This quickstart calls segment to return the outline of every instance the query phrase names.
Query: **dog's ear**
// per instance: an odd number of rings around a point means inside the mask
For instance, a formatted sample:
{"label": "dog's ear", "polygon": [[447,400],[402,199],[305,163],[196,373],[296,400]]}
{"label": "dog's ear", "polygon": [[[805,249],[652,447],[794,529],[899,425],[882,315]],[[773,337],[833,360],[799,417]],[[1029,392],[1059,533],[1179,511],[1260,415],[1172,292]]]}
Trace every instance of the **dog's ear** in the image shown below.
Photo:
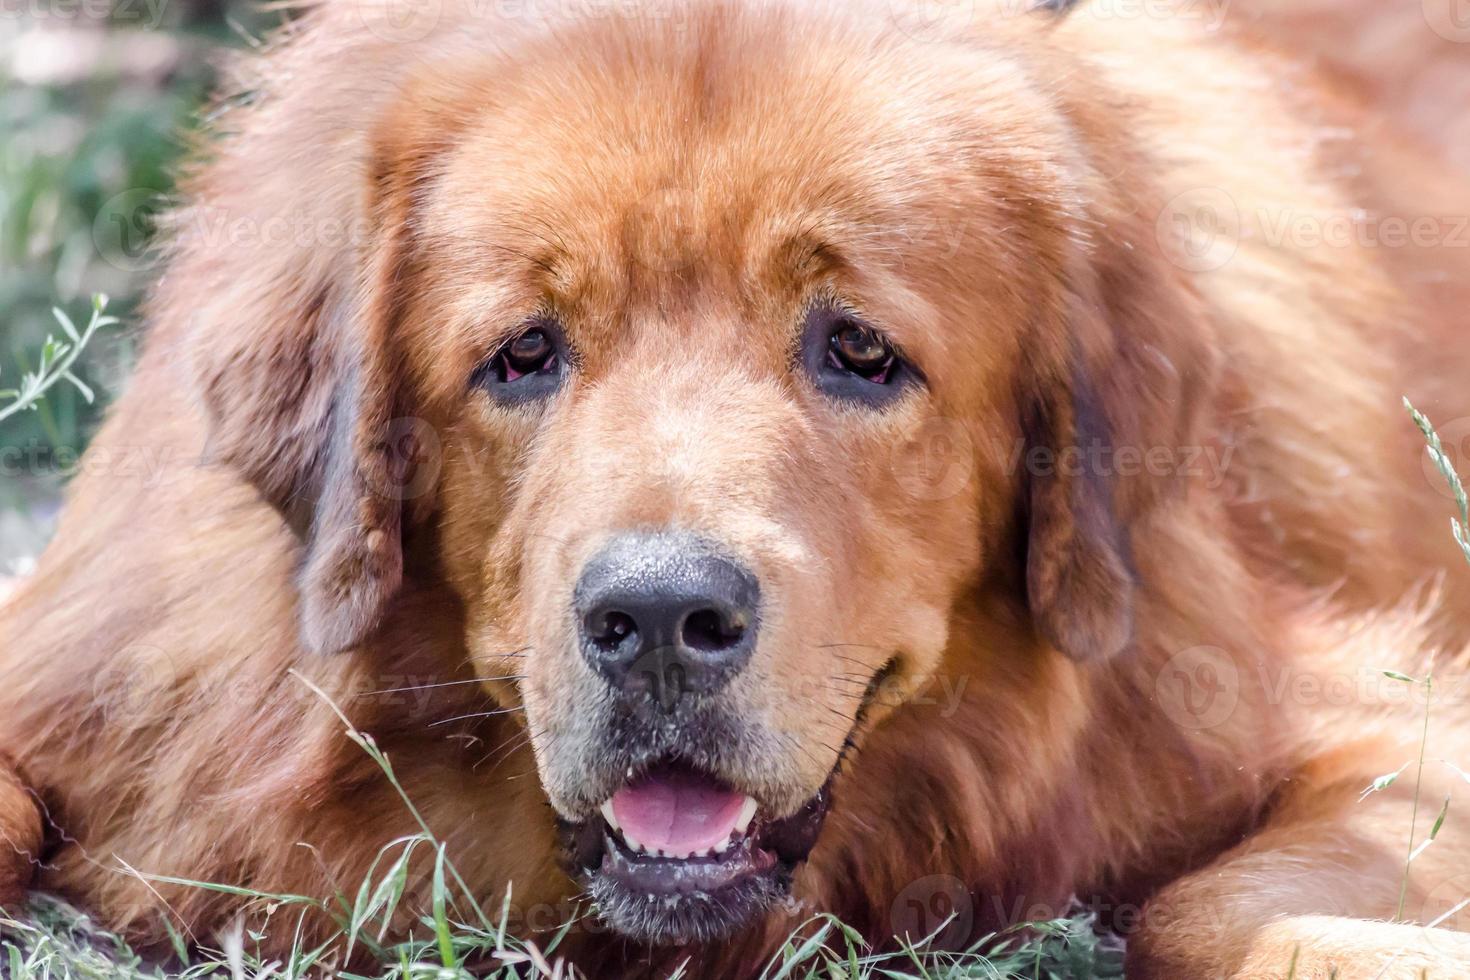
{"label": "dog's ear", "polygon": [[[307,555],[299,576],[301,631],[306,645],[320,652],[336,652],[358,644],[377,626],[402,581],[403,492],[414,457],[394,436],[398,383],[388,359],[392,309],[389,275],[380,267],[369,278],[369,294],[358,308],[357,329],[346,331],[336,345],[335,387],[309,490],[299,501],[312,509],[302,525]],[[384,255],[370,264],[381,267],[392,262]]]}
{"label": "dog's ear", "polygon": [[1026,557],[1026,592],[1031,613],[1043,638],[1052,646],[1077,660],[1105,659],[1123,650],[1132,641],[1135,585],[1129,541],[1112,480],[1101,464],[1108,447],[1117,445],[1087,372],[1079,368],[1058,393],[1033,399],[1026,421],[1026,507],[1028,518]]}
{"label": "dog's ear", "polygon": [[[182,236],[158,298],[166,324],[180,331],[195,355],[194,374],[209,420],[205,459],[236,468],[278,509],[303,542],[298,578],[300,628],[304,644],[315,651],[334,652],[360,644],[378,626],[403,576],[402,539],[406,490],[415,488],[413,439],[394,418],[403,410],[393,327],[408,249],[408,177],[396,176],[401,160],[383,142],[348,133],[336,140],[305,125],[303,133],[249,133],[204,172],[195,193],[206,204],[178,216],[185,230],[211,222],[258,230],[281,229],[276,237]],[[319,160],[304,147],[328,147],[342,159]],[[282,118],[309,121],[313,116],[300,112]]]}
{"label": "dog's ear", "polygon": [[1049,353],[1050,367],[1031,378],[1032,390],[1023,394],[1027,450],[1022,503],[1027,518],[1025,583],[1028,604],[1040,635],[1053,647],[1079,661],[1101,660],[1125,650],[1133,640],[1137,575],[1132,558],[1132,531],[1162,502],[1180,496],[1200,412],[1214,388],[1215,359],[1203,310],[1181,273],[1140,232],[1123,224],[1116,229],[1119,244],[1098,243],[1076,261],[1057,313],[1056,336],[1067,338]]}
{"label": "dog's ear", "polygon": [[1064,18],[1080,5],[1083,0],[1033,0],[1030,10],[1036,14],[1060,20]]}

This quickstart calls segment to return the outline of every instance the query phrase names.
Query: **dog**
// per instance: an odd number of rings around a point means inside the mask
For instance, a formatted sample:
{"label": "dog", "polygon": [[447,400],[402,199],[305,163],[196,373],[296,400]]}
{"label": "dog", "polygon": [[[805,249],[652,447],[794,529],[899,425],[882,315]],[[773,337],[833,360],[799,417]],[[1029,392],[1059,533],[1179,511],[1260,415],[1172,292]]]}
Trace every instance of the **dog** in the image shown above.
{"label": "dog", "polygon": [[[1180,14],[1125,17],[1105,5],[656,0],[617,10],[447,2],[398,11],[363,0],[308,8],[268,53],[247,59],[170,222],[139,369],[95,440],[40,567],[0,611],[0,891],[59,891],[142,945],[213,935],[239,913],[239,898],[183,879],[315,897],[357,887],[386,843],[430,828],[472,893],[534,940],[585,896],[596,910],[558,949],[591,975],[660,973],[688,959],[697,976],[751,975],[812,912],[833,912],[882,950],[905,937],[952,947],[1083,904],[1126,935],[1129,977],[1454,977],[1470,968],[1456,881],[1470,859],[1470,819],[1448,799],[1470,747],[1465,713],[1437,706],[1429,733],[1414,692],[1463,661],[1469,605],[1439,483],[1399,402],[1405,394],[1443,423],[1462,418],[1470,254],[1449,241],[1470,203],[1462,176],[1260,36]],[[409,878],[398,935],[428,900],[428,873]],[[384,753],[413,811],[343,723]],[[301,924],[305,941],[332,935],[324,914]]]}

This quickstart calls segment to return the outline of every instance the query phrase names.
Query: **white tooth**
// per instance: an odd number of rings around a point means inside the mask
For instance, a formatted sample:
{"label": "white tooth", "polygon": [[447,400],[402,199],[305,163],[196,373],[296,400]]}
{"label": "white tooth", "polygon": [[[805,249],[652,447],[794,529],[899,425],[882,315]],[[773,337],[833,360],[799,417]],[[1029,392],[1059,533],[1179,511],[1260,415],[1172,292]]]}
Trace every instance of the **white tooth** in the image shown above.
{"label": "white tooth", "polygon": [[714,854],[722,854],[726,852],[732,847],[735,842],[735,836],[733,835],[718,845],[714,848]]}
{"label": "white tooth", "polygon": [[641,844],[625,832],[622,832],[622,837],[624,842],[630,850],[636,853],[641,852],[645,850]]}
{"label": "white tooth", "polygon": [[615,831],[620,832],[621,828],[614,814],[613,808],[610,799],[602,804],[601,809],[601,813],[608,825]]}
{"label": "white tooth", "polygon": [[741,834],[745,833],[753,819],[757,809],[756,799],[746,796],[743,802],[739,817],[735,825],[735,834]]}

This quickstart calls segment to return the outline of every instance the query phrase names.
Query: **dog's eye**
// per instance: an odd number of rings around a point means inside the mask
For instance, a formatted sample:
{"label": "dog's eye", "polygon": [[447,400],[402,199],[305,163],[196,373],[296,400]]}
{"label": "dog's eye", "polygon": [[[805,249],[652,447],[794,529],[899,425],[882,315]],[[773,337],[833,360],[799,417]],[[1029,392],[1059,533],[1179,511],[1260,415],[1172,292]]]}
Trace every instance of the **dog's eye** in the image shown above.
{"label": "dog's eye", "polygon": [[830,397],[880,407],[898,399],[914,384],[923,384],[922,375],[884,333],[853,314],[833,305],[823,304],[812,309],[808,314],[801,343],[801,363],[817,387]]}
{"label": "dog's eye", "polygon": [[545,373],[556,370],[557,354],[555,347],[545,329],[537,328],[527,331],[509,342],[498,355],[499,379],[504,383],[512,382],[526,375]]}
{"label": "dog's eye", "polygon": [[887,384],[891,379],[897,356],[888,340],[872,329],[849,321],[842,325],[830,337],[827,356],[829,366],[838,370],[844,370],[875,384]]}
{"label": "dog's eye", "polygon": [[566,361],[565,344],[559,330],[550,321],[539,321],[530,325],[503,346],[476,370],[471,384],[488,389],[491,395],[501,401],[516,402],[537,398],[551,393],[559,387]]}

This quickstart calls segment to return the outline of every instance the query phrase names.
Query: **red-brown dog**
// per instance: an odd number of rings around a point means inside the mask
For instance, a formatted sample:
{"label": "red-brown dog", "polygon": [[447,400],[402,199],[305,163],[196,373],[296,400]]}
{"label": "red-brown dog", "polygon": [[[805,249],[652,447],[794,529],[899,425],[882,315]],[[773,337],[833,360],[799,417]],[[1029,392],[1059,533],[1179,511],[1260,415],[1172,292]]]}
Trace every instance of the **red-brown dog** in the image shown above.
{"label": "red-brown dog", "polygon": [[[247,75],[176,219],[141,369],[99,437],[40,570],[0,614],[0,826],[16,850],[0,860],[0,890],[57,889],[143,942],[160,940],[165,915],[204,939],[236,912],[229,895],[150,880],[157,874],[315,896],[355,887],[384,843],[418,829],[389,785],[294,669],[374,737],[471,888],[494,908],[509,884],[528,935],[587,889],[604,927],[576,932],[567,952],[604,973],[698,956],[702,975],[748,970],[812,909],[838,913],[880,944],[936,926],[914,910],[956,903],[947,943],[1090,902],[1130,932],[1130,977],[1356,977],[1463,976],[1470,937],[1427,925],[1469,893],[1470,823],[1458,806],[1405,877],[1406,847],[1425,838],[1454,774],[1440,763],[1360,800],[1370,781],[1418,757],[1422,709],[1376,667],[1422,673],[1429,648],[1465,642],[1463,569],[1439,592],[1412,591],[1457,559],[1402,393],[1447,422],[1466,412],[1463,317],[1470,300],[1466,186],[1253,40],[1188,16],[960,4],[925,13],[882,1],[660,0],[618,9],[444,2],[395,18],[368,1],[322,5]],[[1465,711],[1437,709],[1430,758],[1470,761]]]}

